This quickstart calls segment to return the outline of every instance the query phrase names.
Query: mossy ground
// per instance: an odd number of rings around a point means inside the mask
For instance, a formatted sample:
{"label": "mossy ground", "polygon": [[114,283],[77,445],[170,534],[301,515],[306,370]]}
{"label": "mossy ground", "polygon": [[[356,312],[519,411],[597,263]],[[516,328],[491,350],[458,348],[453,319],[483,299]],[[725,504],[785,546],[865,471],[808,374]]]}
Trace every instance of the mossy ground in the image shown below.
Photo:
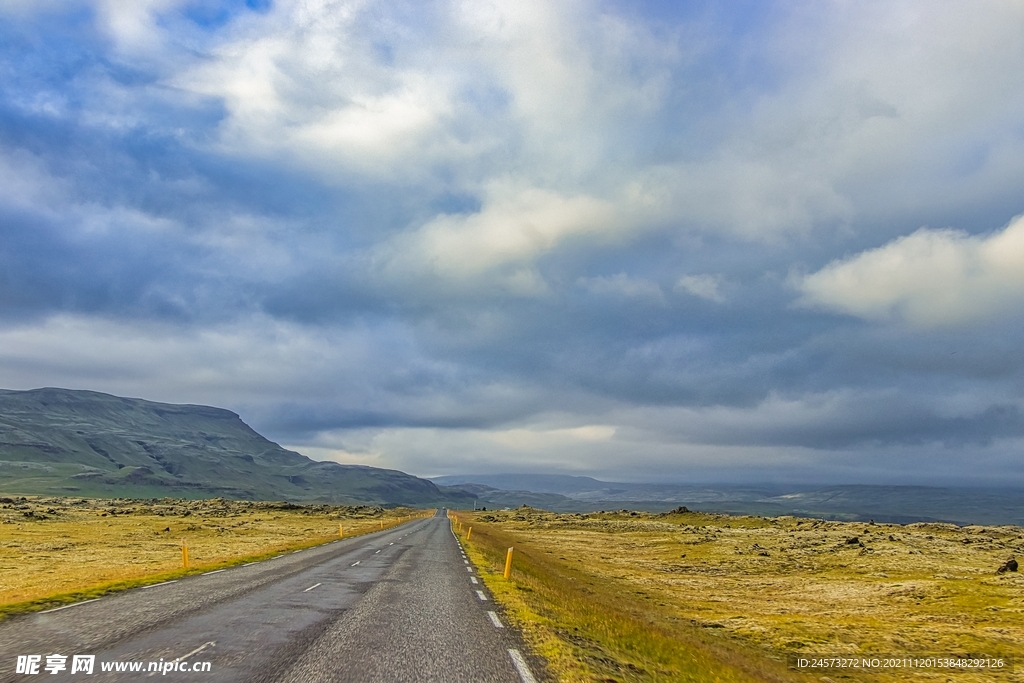
{"label": "mossy ground", "polygon": [[[103,594],[112,591],[271,556],[336,539],[341,524],[347,537],[399,524],[403,518],[424,513],[408,509],[251,502],[217,499],[200,501],[31,497],[0,498],[0,616],[50,607]],[[188,547],[190,571],[182,570],[182,540]]]}
{"label": "mossy ground", "polygon": [[[1015,658],[1024,666],[1024,575],[994,572],[1010,555],[1024,555],[1024,532],[1018,527],[960,527],[942,524],[893,525],[698,514],[555,514],[522,509],[496,513],[460,513],[464,528],[475,527],[469,547],[483,566],[480,574],[551,662],[560,680],[766,680],[947,681],[1024,681],[1021,671],[999,673],[792,671],[785,664],[792,655],[983,655]],[[511,582],[501,581],[502,546],[517,546],[517,570]]]}

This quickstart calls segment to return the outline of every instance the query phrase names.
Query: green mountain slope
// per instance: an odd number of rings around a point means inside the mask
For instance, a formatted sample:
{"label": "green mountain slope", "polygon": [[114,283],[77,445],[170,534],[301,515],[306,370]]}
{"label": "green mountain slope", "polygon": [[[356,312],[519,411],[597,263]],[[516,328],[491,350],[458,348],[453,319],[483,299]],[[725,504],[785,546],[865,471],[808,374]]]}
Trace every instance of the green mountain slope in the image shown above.
{"label": "green mountain slope", "polygon": [[266,439],[250,428],[232,411],[205,406],[164,404],[88,391],[49,388],[26,391],[0,390],[0,492],[107,497],[203,497],[423,506],[472,504],[474,496],[394,470],[313,461]]}

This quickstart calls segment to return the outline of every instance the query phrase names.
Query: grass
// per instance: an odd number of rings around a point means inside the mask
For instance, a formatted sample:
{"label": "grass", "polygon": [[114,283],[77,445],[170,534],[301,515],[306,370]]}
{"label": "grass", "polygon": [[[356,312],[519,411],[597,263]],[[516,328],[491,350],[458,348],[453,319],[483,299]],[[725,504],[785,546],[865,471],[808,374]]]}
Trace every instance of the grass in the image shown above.
{"label": "grass", "polygon": [[[799,655],[986,655],[1019,658],[1024,652],[1024,578],[1016,573],[994,574],[1010,554],[1024,553],[1024,535],[1018,527],[959,527],[941,524],[889,525],[698,514],[555,514],[522,509],[498,513],[458,513],[465,528],[474,527],[467,551],[480,568],[481,577],[540,653],[546,655],[554,675],[561,681],[796,681],[845,680],[884,682],[908,680],[947,681],[951,673],[896,670],[868,672],[807,672],[787,668],[788,657]],[[997,680],[1022,681],[1021,673],[962,672],[955,675],[957,683]],[[512,582],[500,578],[508,546],[516,547]]]}
{"label": "grass", "polygon": [[[18,613],[47,609],[123,590],[262,559],[336,539],[342,524],[346,538],[400,524],[403,518],[423,512],[404,508],[387,510],[377,507],[358,507],[215,500],[200,501],[18,497],[0,500],[0,619]],[[182,568],[181,542],[189,547],[189,569]]]}
{"label": "grass", "polygon": [[[472,519],[473,532],[465,547],[485,584],[515,624],[521,628],[534,650],[545,658],[557,680],[569,682],[610,681],[771,681],[816,680],[787,672],[785,665],[740,644],[723,644],[694,627],[667,614],[652,612],[647,604],[615,582],[553,557],[540,545],[530,542],[524,535],[481,521],[482,514]],[[512,581],[505,581],[502,577],[507,548],[515,546]]]}

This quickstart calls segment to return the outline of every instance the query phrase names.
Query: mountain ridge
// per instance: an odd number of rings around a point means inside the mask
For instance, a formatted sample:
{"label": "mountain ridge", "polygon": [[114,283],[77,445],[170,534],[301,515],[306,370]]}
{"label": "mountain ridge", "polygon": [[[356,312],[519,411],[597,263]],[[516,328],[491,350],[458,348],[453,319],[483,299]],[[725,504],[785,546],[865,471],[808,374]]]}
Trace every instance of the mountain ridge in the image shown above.
{"label": "mountain ridge", "polygon": [[86,390],[73,390],[49,387],[24,391],[0,390],[0,492],[109,497],[219,497],[258,500],[288,500],[297,502],[368,503],[387,505],[470,505],[475,497],[399,471],[322,461],[318,462],[266,439],[230,410],[204,405],[162,403]]}

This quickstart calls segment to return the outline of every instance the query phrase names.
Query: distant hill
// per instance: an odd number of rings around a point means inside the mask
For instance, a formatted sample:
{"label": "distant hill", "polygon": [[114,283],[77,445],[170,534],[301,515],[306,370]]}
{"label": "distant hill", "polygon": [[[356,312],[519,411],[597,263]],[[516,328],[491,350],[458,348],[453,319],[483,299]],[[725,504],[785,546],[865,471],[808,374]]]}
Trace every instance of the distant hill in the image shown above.
{"label": "distant hill", "polygon": [[0,492],[10,493],[115,497],[221,497],[238,499],[424,506],[446,505],[471,508],[476,497],[464,491],[449,489],[399,471],[315,461],[273,443],[250,428],[232,411],[207,406],[166,404],[87,391],[47,388],[28,391],[0,390]]}
{"label": "distant hill", "polygon": [[484,474],[480,475],[450,475],[434,477],[432,481],[448,486],[464,484],[477,484],[506,491],[527,491],[539,493],[550,493],[564,495],[603,490],[614,484],[583,476],[530,474]]}
{"label": "distant hill", "polygon": [[456,484],[451,487],[475,495],[479,500],[478,507],[488,507],[494,509],[519,507],[525,505],[535,508],[556,511],[581,511],[579,503],[575,500],[559,494],[525,491],[507,491],[480,484]]}
{"label": "distant hill", "polygon": [[651,484],[612,482],[577,476],[520,474],[487,474],[483,475],[455,475],[432,478],[439,484],[454,486],[477,495],[482,506],[515,507],[523,504],[555,511],[578,512],[598,510],[630,509],[660,512],[682,505],[699,511],[769,516],[790,515],[838,520],[907,523],[926,521],[992,525],[1012,524],[1024,527],[1024,491],[1009,489],[966,489],[912,486],[849,485],[828,487],[771,485],[757,486]]}

